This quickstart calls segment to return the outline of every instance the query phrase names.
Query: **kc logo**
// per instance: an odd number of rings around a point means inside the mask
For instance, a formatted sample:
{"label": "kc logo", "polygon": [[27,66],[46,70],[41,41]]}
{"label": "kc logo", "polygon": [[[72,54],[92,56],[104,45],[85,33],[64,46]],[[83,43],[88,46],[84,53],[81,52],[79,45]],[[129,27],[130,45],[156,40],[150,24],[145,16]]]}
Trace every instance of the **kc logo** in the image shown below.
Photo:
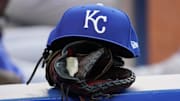
{"label": "kc logo", "polygon": [[87,10],[86,12],[86,16],[85,21],[84,28],[89,28],[88,24],[90,20],[91,21],[92,21],[94,28],[96,32],[101,34],[105,32],[106,31],[106,27],[104,26],[103,25],[101,29],[98,28],[98,24],[99,20],[104,20],[102,21],[107,22],[107,16],[102,16],[102,15],[95,18],[93,18],[96,14],[100,12],[100,10],[96,10],[92,11],[91,10]]}

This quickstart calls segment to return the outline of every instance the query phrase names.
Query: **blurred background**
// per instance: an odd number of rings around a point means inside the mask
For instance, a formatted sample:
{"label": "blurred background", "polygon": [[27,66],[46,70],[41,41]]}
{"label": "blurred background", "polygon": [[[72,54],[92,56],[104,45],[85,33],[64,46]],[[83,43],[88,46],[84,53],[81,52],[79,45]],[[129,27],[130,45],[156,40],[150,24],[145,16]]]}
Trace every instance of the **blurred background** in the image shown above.
{"label": "blurred background", "polygon": [[[23,82],[27,80],[30,76],[38,60],[41,56],[43,51],[46,46],[47,39],[49,34],[59,21],[65,10],[73,6],[79,5],[90,4],[102,3],[107,6],[115,7],[124,11],[128,14],[131,20],[138,35],[141,53],[140,57],[133,59],[125,59],[125,66],[132,69],[137,75],[148,75],[171,74],[179,74],[180,72],[180,34],[180,20],[177,18],[180,18],[180,1],[178,0],[119,0],[60,0],[32,0],[34,1],[26,0],[0,0],[0,9],[1,15],[0,20],[0,24],[2,31],[2,43],[4,47],[3,49],[6,53],[6,55],[11,62],[20,70],[23,76]],[[44,69],[39,68],[36,73],[32,82],[40,82],[45,81],[45,76]],[[4,56],[0,57],[0,58],[4,59]]]}

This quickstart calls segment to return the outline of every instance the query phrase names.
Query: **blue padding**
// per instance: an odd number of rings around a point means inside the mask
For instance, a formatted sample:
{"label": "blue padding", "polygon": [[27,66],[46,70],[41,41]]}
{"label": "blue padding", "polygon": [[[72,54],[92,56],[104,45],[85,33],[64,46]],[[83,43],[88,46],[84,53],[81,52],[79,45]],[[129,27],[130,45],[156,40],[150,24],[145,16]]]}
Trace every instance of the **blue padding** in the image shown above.
{"label": "blue padding", "polygon": [[[104,98],[101,100],[99,101],[180,101],[180,74],[176,74],[178,75],[167,75],[147,76],[138,76],[135,83],[129,88],[121,93],[114,95],[110,98]],[[29,85],[22,84],[10,85],[1,85],[0,88],[0,101],[60,101],[61,99],[61,93],[59,90],[52,87],[47,83],[33,83]],[[79,99],[76,95],[75,97],[70,97],[69,96],[68,101],[79,101]]]}
{"label": "blue padding", "polygon": [[[149,91],[133,92],[125,93],[117,96],[111,99],[111,101],[180,101],[177,99],[180,99],[180,89],[175,89],[177,90],[159,90]],[[104,101],[106,101],[105,99]]]}
{"label": "blue padding", "polygon": [[[139,91],[141,92],[135,91],[129,91],[119,94],[114,95],[112,98],[101,98],[103,99],[99,101],[179,101],[180,97],[180,89],[175,89],[177,90],[162,90],[146,91]],[[19,99],[15,99],[1,100],[0,101],[13,101],[11,100],[16,101],[59,101],[61,100],[61,96],[59,92],[57,91],[59,90],[54,89],[50,89],[49,91],[49,95],[46,97],[39,97]],[[70,98],[69,96],[68,101],[79,101],[79,99],[77,98]]]}

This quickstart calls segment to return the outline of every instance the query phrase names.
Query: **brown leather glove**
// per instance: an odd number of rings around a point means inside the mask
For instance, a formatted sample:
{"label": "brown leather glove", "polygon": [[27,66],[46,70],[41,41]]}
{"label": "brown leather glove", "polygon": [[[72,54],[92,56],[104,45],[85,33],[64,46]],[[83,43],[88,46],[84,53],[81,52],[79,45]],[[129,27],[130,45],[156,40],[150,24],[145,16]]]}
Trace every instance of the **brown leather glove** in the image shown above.
{"label": "brown leather glove", "polygon": [[102,96],[105,96],[119,92],[129,87],[135,80],[135,76],[133,72],[125,68],[122,68],[124,64],[123,60],[118,56],[114,56],[110,49],[109,49],[103,45],[100,44],[95,42],[83,40],[79,41],[75,41],[68,44],[64,46],[64,48],[54,51],[50,52],[46,50],[44,54],[43,56],[44,61],[46,65],[46,78],[50,85],[56,87],[60,89],[62,93],[62,97],[69,96],[67,95],[73,94],[84,97],[88,97],[91,99],[96,99]]}

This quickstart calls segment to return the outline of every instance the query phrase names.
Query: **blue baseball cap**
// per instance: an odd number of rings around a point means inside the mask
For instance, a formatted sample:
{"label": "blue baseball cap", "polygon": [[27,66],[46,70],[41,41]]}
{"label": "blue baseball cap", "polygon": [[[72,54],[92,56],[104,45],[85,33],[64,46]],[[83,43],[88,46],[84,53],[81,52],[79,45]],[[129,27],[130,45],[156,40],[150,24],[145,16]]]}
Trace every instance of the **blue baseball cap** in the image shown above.
{"label": "blue baseball cap", "polygon": [[47,44],[48,47],[52,46],[56,43],[58,42],[58,45],[62,46],[64,44],[68,43],[69,41],[83,39],[91,39],[95,41],[102,42],[103,44],[107,44],[117,55],[128,58],[136,57],[140,55],[138,40],[137,36],[133,27],[127,14],[120,10],[110,7],[98,5],[86,5],[84,6],[76,6],[69,9],[65,12],[60,21],[51,33],[50,32],[49,38]]}

